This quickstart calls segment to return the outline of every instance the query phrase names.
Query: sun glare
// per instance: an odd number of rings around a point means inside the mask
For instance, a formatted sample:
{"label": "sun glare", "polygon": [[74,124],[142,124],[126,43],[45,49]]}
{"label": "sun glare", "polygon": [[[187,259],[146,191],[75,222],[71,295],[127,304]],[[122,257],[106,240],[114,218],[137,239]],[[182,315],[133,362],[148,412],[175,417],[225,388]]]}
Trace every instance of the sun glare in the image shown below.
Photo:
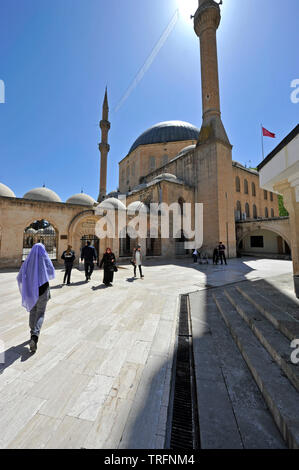
{"label": "sun glare", "polygon": [[198,7],[198,0],[176,0],[177,2],[177,6],[179,10],[180,17],[184,20],[186,21],[190,21],[190,16],[194,14]]}

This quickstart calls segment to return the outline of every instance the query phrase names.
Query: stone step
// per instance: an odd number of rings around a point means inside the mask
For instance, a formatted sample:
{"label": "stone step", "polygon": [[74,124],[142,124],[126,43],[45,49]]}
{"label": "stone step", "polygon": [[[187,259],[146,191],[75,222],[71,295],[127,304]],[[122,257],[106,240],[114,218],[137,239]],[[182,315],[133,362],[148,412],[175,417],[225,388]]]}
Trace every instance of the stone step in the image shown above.
{"label": "stone step", "polygon": [[258,386],[286,443],[289,448],[294,449],[299,449],[299,426],[298,411],[299,395],[297,391],[282,372],[280,368],[273,359],[254,334],[248,325],[244,321],[223,292],[219,291],[212,294],[220,313],[241,353]]}
{"label": "stone step", "polygon": [[[276,293],[276,297],[272,296],[273,301],[269,300],[269,296],[263,295],[258,289],[258,287],[248,286],[250,285],[242,286],[240,285],[235,288],[243,295],[243,297],[250,302],[279,330],[291,341],[299,337],[299,322],[295,316],[296,313],[294,305],[292,311],[289,305],[288,311],[283,309],[275,303],[281,298]],[[298,319],[299,317],[299,311],[298,313]]]}
{"label": "stone step", "polygon": [[241,295],[241,293],[234,287],[224,289],[224,292],[226,296],[256,336],[261,343],[276,362],[291,382],[298,392],[299,390],[299,367],[291,362],[290,357],[293,350],[290,346],[290,340],[288,339],[267,320],[254,305]]}
{"label": "stone step", "polygon": [[201,446],[202,449],[278,449],[286,447],[269,410],[249,370],[225,324],[212,297],[211,292],[205,291],[189,293],[192,329],[193,346],[197,393]]}
{"label": "stone step", "polygon": [[287,313],[291,316],[296,320],[299,321],[299,301],[296,297],[293,290],[293,280],[292,276],[288,277],[280,277],[279,280],[272,279],[271,282],[265,279],[261,279],[257,281],[252,283],[252,285],[256,290],[256,291],[269,299],[275,306],[280,308],[284,313]]}

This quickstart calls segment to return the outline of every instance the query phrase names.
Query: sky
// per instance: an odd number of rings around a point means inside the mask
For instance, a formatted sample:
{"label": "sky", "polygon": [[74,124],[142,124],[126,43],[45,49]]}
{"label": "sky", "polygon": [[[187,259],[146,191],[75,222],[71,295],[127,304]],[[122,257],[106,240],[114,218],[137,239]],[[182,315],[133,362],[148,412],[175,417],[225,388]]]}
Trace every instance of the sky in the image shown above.
{"label": "sky", "polygon": [[[170,120],[183,120],[200,127],[202,119],[199,39],[194,32],[190,15],[195,13],[197,0],[0,0],[0,79],[5,85],[5,103],[0,103],[0,182],[9,186],[21,198],[28,190],[45,185],[56,192],[63,201],[82,190],[97,199],[99,188],[100,153],[97,146],[101,139],[99,124],[104,93],[107,85],[110,113],[110,121],[107,187],[108,192],[118,188],[118,162],[127,155],[130,147],[142,132],[158,122]],[[222,20],[217,33],[220,89],[222,119],[233,148],[233,159],[254,168],[262,159],[261,140],[261,123],[278,137],[264,139],[265,156],[299,123],[299,104],[291,102],[291,82],[299,77],[299,59],[298,0],[224,0],[221,8]],[[179,7],[179,17],[153,60],[152,52]],[[130,88],[132,82],[149,58],[151,59],[140,81]]]}

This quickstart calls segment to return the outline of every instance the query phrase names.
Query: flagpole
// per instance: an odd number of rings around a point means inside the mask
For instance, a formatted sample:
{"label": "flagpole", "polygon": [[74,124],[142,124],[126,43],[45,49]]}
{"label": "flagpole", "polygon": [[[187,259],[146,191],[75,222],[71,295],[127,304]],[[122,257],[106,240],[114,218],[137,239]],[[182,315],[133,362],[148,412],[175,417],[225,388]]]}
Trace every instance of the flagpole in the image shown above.
{"label": "flagpole", "polygon": [[262,158],[264,161],[264,148],[263,133],[263,127],[261,123],[261,131],[262,147]]}

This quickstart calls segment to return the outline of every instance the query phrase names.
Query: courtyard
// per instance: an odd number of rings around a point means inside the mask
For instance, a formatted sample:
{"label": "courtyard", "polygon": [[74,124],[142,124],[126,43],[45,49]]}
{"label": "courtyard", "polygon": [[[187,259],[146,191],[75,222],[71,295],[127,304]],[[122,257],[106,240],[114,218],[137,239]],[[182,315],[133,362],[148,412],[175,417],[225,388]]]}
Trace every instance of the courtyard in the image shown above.
{"label": "courtyard", "polygon": [[229,260],[228,266],[198,265],[187,259],[163,261],[148,260],[144,268],[144,279],[133,278],[132,266],[120,265],[112,286],[105,288],[102,284],[102,271],[95,270],[91,282],[85,283],[83,268],[73,269],[71,286],[62,285],[63,269],[56,269],[56,279],[51,282],[51,298],[48,305],[37,352],[33,355],[29,353],[29,341],[28,314],[22,307],[16,281],[17,270],[9,269],[0,271],[1,314],[0,319],[0,337],[4,361],[0,366],[0,448],[99,448],[124,449],[143,448],[160,449],[164,447],[167,430],[167,418],[179,305],[179,295],[246,281],[265,279],[271,284],[271,279],[283,278],[287,280],[281,287],[285,296],[294,299],[291,261],[280,260],[244,258]]}

